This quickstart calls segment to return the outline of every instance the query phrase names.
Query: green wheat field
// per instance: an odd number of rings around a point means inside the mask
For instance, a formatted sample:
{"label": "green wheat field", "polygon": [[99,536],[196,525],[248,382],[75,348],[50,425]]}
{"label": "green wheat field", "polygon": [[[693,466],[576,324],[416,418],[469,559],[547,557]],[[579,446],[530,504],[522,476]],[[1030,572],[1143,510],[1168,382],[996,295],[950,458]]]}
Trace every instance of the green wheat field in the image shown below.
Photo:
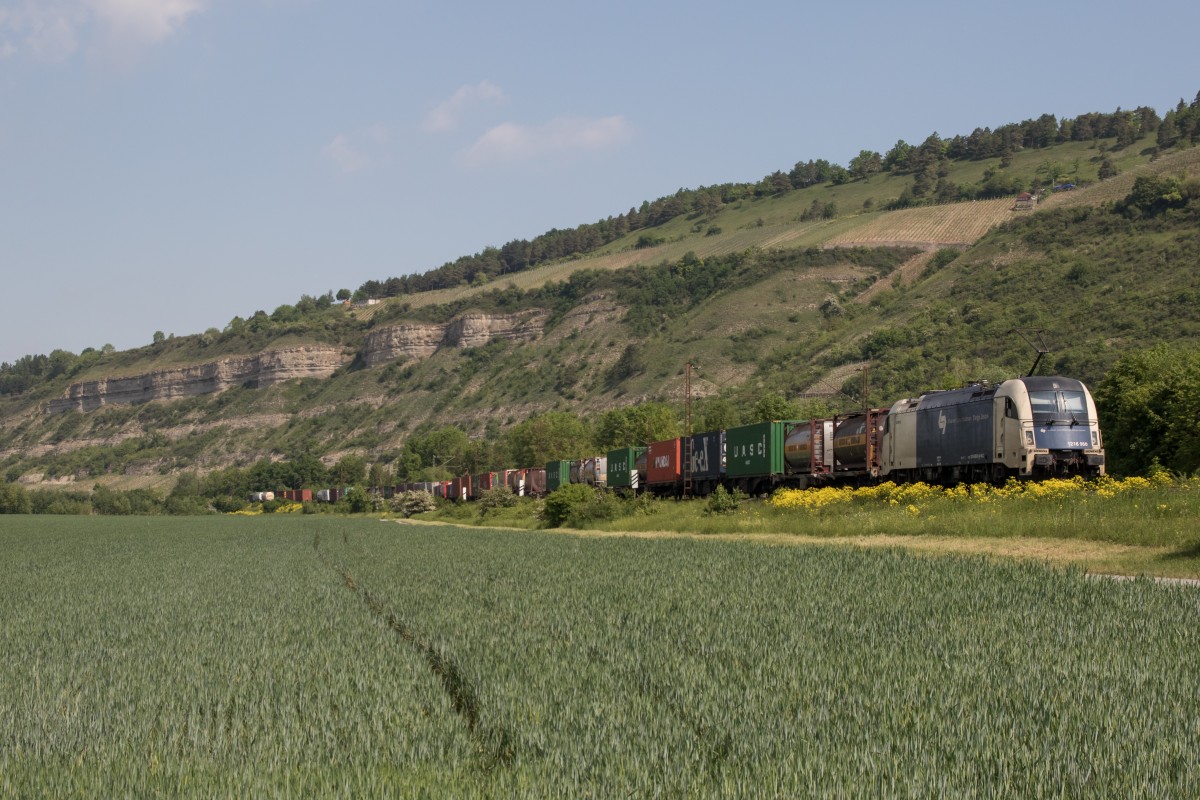
{"label": "green wheat field", "polygon": [[372,520],[292,516],[276,518],[6,518],[0,528],[0,797],[96,797],[1200,797],[1200,590],[1140,580],[1116,582],[1030,564],[706,540],[611,538],[400,525]]}

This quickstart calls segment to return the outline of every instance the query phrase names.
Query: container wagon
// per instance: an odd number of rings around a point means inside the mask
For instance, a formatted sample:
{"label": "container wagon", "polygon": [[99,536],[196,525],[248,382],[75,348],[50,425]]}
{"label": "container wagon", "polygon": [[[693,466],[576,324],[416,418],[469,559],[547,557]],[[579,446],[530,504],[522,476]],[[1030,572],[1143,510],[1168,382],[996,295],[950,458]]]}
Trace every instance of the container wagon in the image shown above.
{"label": "container wagon", "polygon": [[645,455],[646,447],[627,447],[609,451],[607,455],[608,471],[608,487],[623,492],[636,493],[643,484],[642,476],[638,467],[638,458]]}

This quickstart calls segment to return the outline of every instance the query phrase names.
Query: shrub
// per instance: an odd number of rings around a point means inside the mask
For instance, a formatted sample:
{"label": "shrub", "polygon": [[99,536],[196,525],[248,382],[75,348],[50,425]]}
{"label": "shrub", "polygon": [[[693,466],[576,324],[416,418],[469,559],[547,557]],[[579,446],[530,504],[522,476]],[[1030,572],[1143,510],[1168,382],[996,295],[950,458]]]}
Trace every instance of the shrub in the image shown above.
{"label": "shrub", "polygon": [[567,484],[557,489],[546,497],[540,513],[543,522],[550,527],[558,527],[566,523],[576,511],[594,502],[597,493],[592,487],[581,484]]}
{"label": "shrub", "polygon": [[348,508],[351,513],[364,513],[370,510],[372,506],[370,498],[365,489],[360,486],[354,486],[347,492],[346,499],[346,503]]}
{"label": "shrub", "polygon": [[214,509],[219,512],[224,513],[231,513],[243,510],[246,507],[247,503],[239,498],[231,496],[216,496],[211,502]]}
{"label": "shrub", "polygon": [[723,486],[718,485],[714,492],[709,497],[705,511],[707,515],[731,513],[738,509],[741,501],[747,496],[736,488],[732,493],[727,491]]}
{"label": "shrub", "polygon": [[436,500],[430,493],[423,491],[406,491],[400,497],[399,510],[407,517],[435,510],[437,506]]}
{"label": "shrub", "polygon": [[163,502],[163,510],[168,514],[178,516],[186,516],[203,515],[211,513],[208,501],[203,498],[195,496],[187,496],[172,494]]}
{"label": "shrub", "polygon": [[0,514],[27,514],[32,513],[32,505],[27,491],[22,486],[12,483],[0,484]]}
{"label": "shrub", "polygon": [[493,510],[514,507],[517,503],[519,498],[506,486],[499,486],[486,490],[480,496],[478,503],[481,515]]}

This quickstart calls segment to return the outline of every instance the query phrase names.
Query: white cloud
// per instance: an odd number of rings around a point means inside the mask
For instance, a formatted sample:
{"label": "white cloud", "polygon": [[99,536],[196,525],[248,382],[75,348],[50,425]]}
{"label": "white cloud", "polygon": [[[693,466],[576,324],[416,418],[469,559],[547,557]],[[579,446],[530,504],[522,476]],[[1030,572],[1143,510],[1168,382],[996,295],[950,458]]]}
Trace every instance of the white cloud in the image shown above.
{"label": "white cloud", "polygon": [[439,104],[426,115],[424,126],[426,131],[436,133],[452,131],[457,128],[463,115],[473,106],[484,103],[496,103],[504,101],[506,97],[502,89],[489,81],[485,80],[477,84],[462,86],[448,99]]}
{"label": "white cloud", "polygon": [[363,170],[371,163],[370,158],[351,142],[350,137],[345,134],[337,134],[322,150],[324,156],[336,165],[339,170],[344,173],[351,173]]}
{"label": "white cloud", "polygon": [[386,168],[394,162],[394,147],[392,130],[385,124],[377,123],[351,133],[343,132],[336,135],[322,149],[322,155],[336,167],[338,171],[347,174],[360,172],[370,169]]}
{"label": "white cloud", "polygon": [[162,42],[180,29],[189,17],[205,9],[206,0],[85,0],[96,16],[118,40],[127,42],[152,44]]}
{"label": "white cloud", "polygon": [[120,52],[127,59],[131,51],[143,46],[161,43],[180,30],[191,16],[204,10],[210,0],[24,0],[0,12],[0,57],[10,57],[20,54],[41,61],[57,62],[66,60],[90,43],[93,48]]}
{"label": "white cloud", "polygon": [[541,126],[525,126],[514,123],[505,123],[486,131],[463,156],[463,163],[472,166],[531,159],[557,153],[598,150],[616,146],[629,140],[633,133],[632,126],[622,115],[597,118],[562,117]]}

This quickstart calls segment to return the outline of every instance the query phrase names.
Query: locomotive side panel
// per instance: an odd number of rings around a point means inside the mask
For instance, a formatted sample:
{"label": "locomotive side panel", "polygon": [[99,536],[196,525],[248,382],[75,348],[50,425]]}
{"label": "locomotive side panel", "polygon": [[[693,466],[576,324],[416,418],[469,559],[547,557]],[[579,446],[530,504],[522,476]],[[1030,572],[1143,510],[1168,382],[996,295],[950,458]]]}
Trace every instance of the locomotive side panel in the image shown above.
{"label": "locomotive side panel", "polygon": [[990,463],[994,428],[992,399],[988,397],[982,400],[918,410],[916,428],[917,460],[919,468],[933,468]]}

